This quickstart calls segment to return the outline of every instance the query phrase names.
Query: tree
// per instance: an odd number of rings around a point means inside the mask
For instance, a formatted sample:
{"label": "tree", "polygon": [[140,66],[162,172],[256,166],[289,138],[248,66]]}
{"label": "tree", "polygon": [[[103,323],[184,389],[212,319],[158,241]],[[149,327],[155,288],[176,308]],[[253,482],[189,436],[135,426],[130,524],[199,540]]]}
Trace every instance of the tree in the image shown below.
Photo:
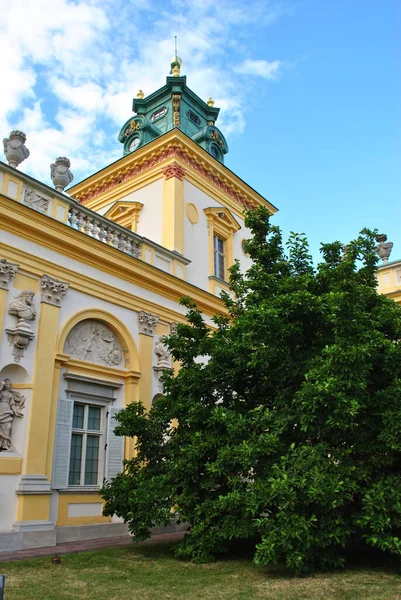
{"label": "tree", "polygon": [[370,545],[401,555],[401,475],[401,310],[397,304],[376,292],[375,232],[365,230],[344,249],[339,242],[322,245],[323,261],[314,269],[305,237],[291,233],[285,254],[279,229],[270,224],[267,212],[261,208],[247,214],[246,225],[254,232],[246,248],[254,262],[246,274],[242,276],[238,264],[231,268],[230,293],[223,296],[228,315],[216,315],[213,329],[207,326],[199,310],[188,298],[181,301],[187,308],[187,320],[167,341],[174,359],[182,363],[177,375],[167,372],[164,382],[164,394],[147,413],[141,403],[132,404],[118,414],[118,434],[136,438],[137,454],[126,463],[125,472],[106,484],[102,492],[105,502],[105,514],[123,516],[135,540],[145,540],[152,525],[167,523],[175,511],[191,528],[176,551],[177,555],[198,562],[208,561],[228,549],[231,540],[249,540],[255,543],[255,563],[265,566],[284,557],[288,567],[297,573],[342,566],[346,547],[359,535]]}

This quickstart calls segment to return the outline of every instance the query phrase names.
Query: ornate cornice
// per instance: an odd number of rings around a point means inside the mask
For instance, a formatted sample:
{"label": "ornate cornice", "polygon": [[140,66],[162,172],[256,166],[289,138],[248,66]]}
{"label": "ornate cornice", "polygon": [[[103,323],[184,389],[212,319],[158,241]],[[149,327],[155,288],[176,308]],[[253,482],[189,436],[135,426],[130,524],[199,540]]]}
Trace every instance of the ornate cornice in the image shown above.
{"label": "ornate cornice", "polygon": [[[186,177],[195,176],[205,178],[205,184],[211,185],[229,196],[238,207],[239,214],[245,208],[262,204],[269,204],[266,200],[225,167],[219,164],[209,156],[203,156],[203,150],[177,130],[173,130],[144,147],[134,152],[106,168],[103,172],[96,173],[86,180],[69,189],[69,193],[82,204],[93,204],[92,200],[97,198],[104,194],[109,198],[121,187],[127,190],[127,182],[141,179],[147,171],[154,177],[159,173],[163,177],[163,167],[169,166],[164,164],[172,159],[180,164],[181,168],[187,167]],[[274,206],[270,205],[271,211],[275,212]],[[166,140],[165,136],[171,138]]]}

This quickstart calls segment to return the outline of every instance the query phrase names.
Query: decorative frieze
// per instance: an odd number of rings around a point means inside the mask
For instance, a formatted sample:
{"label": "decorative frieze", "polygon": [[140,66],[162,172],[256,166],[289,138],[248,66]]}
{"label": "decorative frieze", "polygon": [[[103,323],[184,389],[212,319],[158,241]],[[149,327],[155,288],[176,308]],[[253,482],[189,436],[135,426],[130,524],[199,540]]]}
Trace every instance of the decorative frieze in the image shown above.
{"label": "decorative frieze", "polygon": [[11,167],[15,168],[24,160],[31,154],[25,145],[26,135],[22,131],[14,130],[10,132],[9,138],[4,138],[3,141],[4,149],[4,153],[8,162]]}
{"label": "decorative frieze", "polygon": [[42,294],[41,301],[45,303],[60,307],[62,298],[66,295],[69,287],[69,283],[63,282],[57,279],[45,274],[41,279],[41,286]]}
{"label": "decorative frieze", "polygon": [[4,381],[0,381],[0,452],[6,452],[12,450],[12,429],[14,418],[22,418],[26,400],[25,396],[18,392],[12,389],[12,385],[10,379],[5,379]]}
{"label": "decorative frieze", "polygon": [[40,212],[45,213],[48,211],[50,200],[50,198],[44,196],[35,191],[33,188],[27,186],[24,190],[23,200],[23,204]]}
{"label": "decorative frieze", "polygon": [[174,162],[167,166],[163,169],[163,174],[165,178],[165,179],[169,179],[173,177],[177,177],[178,179],[182,181],[184,177],[186,172],[185,169],[180,166],[177,162]]}
{"label": "decorative frieze", "polygon": [[160,319],[156,316],[151,314],[144,311],[140,311],[138,315],[138,321],[139,333],[150,336],[154,336],[154,330]]}
{"label": "decorative frieze", "polygon": [[0,289],[9,290],[9,287],[17,272],[19,266],[20,265],[8,262],[6,258],[0,258]]}
{"label": "decorative frieze", "polygon": [[35,294],[32,290],[23,290],[15,299],[11,301],[8,310],[8,314],[16,317],[18,320],[15,328],[6,330],[10,344],[13,348],[13,353],[15,362],[20,362],[25,350],[28,346],[30,342],[35,336],[30,323],[36,319],[36,311],[33,302]]}
{"label": "decorative frieze", "polygon": [[229,182],[215,167],[204,162],[200,162],[198,158],[192,155],[180,145],[173,145],[160,151],[150,158],[141,160],[133,167],[129,166],[126,171],[121,172],[118,177],[103,180],[101,183],[81,192],[77,192],[75,196],[82,205],[89,200],[98,196],[104,192],[116,187],[122,183],[136,177],[145,171],[170,158],[176,157],[190,166],[215,185],[234,199],[239,205],[249,208],[257,206],[254,202],[246,196],[238,186]]}

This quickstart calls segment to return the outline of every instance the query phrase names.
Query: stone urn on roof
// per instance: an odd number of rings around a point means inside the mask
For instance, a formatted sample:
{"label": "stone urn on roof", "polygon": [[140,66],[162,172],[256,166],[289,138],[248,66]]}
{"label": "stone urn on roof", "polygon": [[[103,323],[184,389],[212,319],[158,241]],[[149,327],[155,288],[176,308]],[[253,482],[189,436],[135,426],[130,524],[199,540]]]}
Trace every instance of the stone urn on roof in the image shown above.
{"label": "stone urn on roof", "polygon": [[25,145],[26,139],[26,135],[22,131],[14,130],[9,133],[9,138],[3,138],[4,151],[7,161],[11,167],[15,168],[24,160],[31,154]]}
{"label": "stone urn on roof", "polygon": [[73,181],[74,177],[70,169],[71,164],[69,159],[66,157],[58,157],[55,162],[50,165],[51,171],[51,178],[55,187],[58,192],[63,192],[65,188]]}

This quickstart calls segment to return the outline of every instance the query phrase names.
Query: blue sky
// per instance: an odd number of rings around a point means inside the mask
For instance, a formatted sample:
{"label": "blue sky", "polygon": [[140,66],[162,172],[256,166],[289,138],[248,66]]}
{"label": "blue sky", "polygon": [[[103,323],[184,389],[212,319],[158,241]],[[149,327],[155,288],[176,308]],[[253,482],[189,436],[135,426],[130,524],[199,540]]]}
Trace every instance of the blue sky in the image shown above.
{"label": "blue sky", "polygon": [[314,257],[318,257],[319,242],[339,239],[345,243],[364,226],[379,228],[394,242],[393,259],[401,257],[401,183],[400,46],[401,6],[400,0],[321,0],[243,1],[177,0],[172,1],[132,0],[3,0],[0,28],[0,65],[7,84],[0,101],[0,126],[5,136],[12,127],[25,130],[31,155],[20,168],[50,184],[49,165],[59,154],[70,157],[76,181],[118,158],[122,151],[116,135],[131,113],[131,101],[140,87],[147,95],[164,84],[174,46],[174,35],[178,35],[179,51],[189,86],[206,100],[211,94],[221,108],[219,123],[231,147],[225,164],[280,209],[274,219],[283,229],[285,238],[290,230],[306,232]]}

